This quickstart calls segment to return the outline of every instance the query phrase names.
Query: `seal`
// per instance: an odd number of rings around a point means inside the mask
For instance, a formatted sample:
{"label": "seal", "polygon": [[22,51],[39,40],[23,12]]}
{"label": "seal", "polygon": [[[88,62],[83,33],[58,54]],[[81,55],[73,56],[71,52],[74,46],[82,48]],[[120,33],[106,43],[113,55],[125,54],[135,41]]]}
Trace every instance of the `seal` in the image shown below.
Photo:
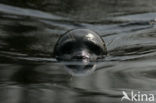
{"label": "seal", "polygon": [[89,68],[93,68],[94,66],[95,65],[89,63],[91,62],[95,62],[97,59],[102,58],[107,54],[107,51],[104,40],[99,35],[99,34],[88,29],[76,29],[68,31],[61,36],[58,40],[55,46],[54,51],[54,55],[58,61],[76,61],[80,62],[81,65],[67,65],[65,66],[69,68],[73,71],[77,72],[89,70]]}

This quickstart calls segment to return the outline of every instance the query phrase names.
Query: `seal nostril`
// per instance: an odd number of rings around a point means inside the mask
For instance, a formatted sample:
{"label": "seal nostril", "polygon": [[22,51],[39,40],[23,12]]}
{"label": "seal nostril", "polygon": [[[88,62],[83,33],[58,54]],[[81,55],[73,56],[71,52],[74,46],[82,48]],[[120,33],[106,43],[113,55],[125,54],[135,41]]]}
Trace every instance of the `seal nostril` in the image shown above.
{"label": "seal nostril", "polygon": [[72,59],[77,60],[81,60],[88,59],[88,57],[79,55],[75,56],[74,55]]}
{"label": "seal nostril", "polygon": [[82,56],[74,56],[73,59],[77,59],[80,60],[85,58]]}

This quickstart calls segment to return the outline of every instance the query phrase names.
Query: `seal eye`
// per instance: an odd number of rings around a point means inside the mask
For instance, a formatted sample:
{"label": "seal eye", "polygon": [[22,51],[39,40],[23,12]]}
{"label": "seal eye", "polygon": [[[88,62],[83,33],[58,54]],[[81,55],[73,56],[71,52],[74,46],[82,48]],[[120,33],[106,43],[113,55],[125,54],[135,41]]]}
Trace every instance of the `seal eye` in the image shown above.
{"label": "seal eye", "polygon": [[74,47],[74,43],[72,42],[68,42],[63,45],[62,46],[60,50],[62,52],[66,54],[68,54],[72,52],[72,48]]}
{"label": "seal eye", "polygon": [[101,54],[102,54],[102,49],[97,45],[95,43],[86,41],[87,42],[85,42],[89,50],[94,53],[98,55]]}

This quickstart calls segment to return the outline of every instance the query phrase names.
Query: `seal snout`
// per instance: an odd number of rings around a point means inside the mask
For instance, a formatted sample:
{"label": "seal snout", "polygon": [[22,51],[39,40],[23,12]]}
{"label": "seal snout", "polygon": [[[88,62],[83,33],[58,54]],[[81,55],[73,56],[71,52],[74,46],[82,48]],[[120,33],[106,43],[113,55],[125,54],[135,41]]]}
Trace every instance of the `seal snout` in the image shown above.
{"label": "seal snout", "polygon": [[88,52],[85,50],[79,50],[75,51],[75,52],[72,57],[72,59],[79,60],[87,59],[85,60],[89,59],[88,60],[90,59],[90,55],[89,52]]}

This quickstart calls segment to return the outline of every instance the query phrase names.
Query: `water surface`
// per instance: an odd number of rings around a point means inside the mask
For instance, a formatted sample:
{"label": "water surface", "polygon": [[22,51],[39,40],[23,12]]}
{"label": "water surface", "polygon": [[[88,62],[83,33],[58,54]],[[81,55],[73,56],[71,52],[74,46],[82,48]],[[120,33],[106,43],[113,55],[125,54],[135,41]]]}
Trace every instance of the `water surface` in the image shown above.
{"label": "water surface", "polygon": [[[131,90],[135,91],[148,92],[155,94],[156,90],[156,35],[155,23],[156,13],[156,1],[150,0],[99,0],[63,0],[65,1],[57,0],[35,0],[37,1],[29,0],[16,0],[13,2],[9,0],[1,0],[0,3],[0,92],[0,101],[4,103],[76,103],[121,103],[122,91],[130,92]],[[108,51],[108,56],[101,62],[97,63],[96,71],[90,75],[79,77],[71,76],[64,68],[64,66],[57,62],[52,54],[53,54],[53,49],[58,38],[66,31],[74,28],[87,28],[97,32],[104,38]],[[130,102],[126,101],[124,102],[128,103]]]}

